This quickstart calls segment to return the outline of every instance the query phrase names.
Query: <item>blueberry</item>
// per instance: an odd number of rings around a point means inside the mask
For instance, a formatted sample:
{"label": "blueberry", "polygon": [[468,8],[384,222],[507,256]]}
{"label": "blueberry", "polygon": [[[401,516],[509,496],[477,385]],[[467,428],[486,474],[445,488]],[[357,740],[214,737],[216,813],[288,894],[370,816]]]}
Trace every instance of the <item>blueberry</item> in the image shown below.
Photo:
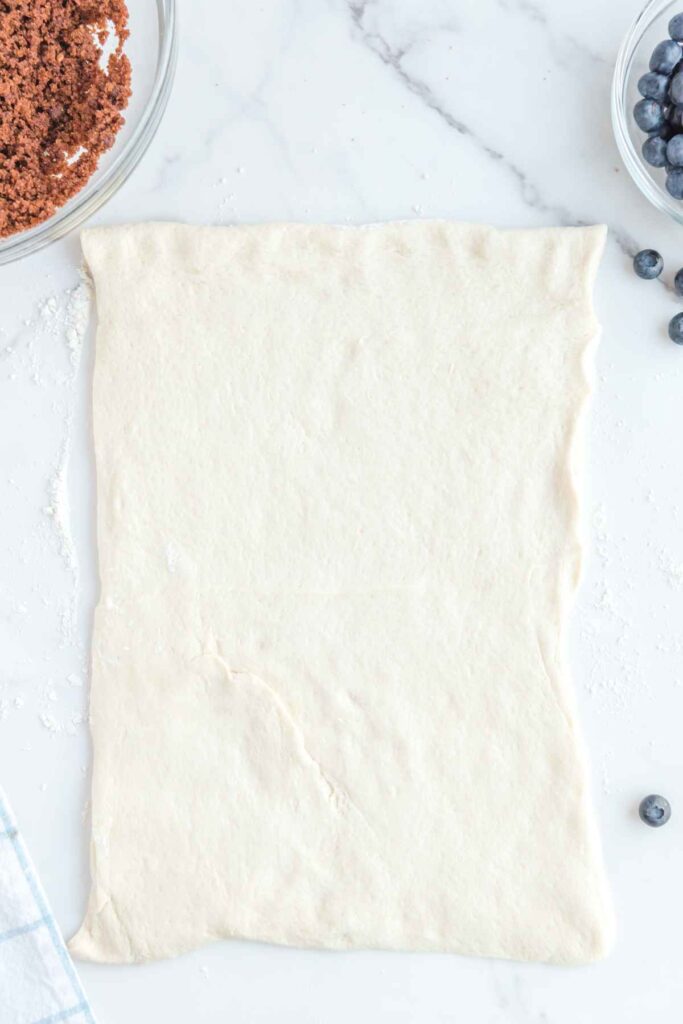
{"label": "blueberry", "polygon": [[668,328],[668,332],[670,339],[679,345],[683,345],[683,313],[679,313],[674,316],[669,323]]}
{"label": "blueberry", "polygon": [[675,167],[679,167],[683,166],[683,134],[678,134],[669,140],[666,146],[666,156],[668,163]]}
{"label": "blueberry", "polygon": [[[652,827],[660,827],[668,822],[671,816],[671,808],[667,799],[659,795],[652,795],[644,797],[639,806],[639,814],[642,821]],[[683,313],[678,315],[683,317]]]}
{"label": "blueberry", "polygon": [[633,112],[635,121],[640,129],[645,132],[652,132],[657,130],[665,123],[665,114],[662,105],[651,99],[642,99],[635,104]]}
{"label": "blueberry", "polygon": [[[669,95],[674,104],[678,105],[683,104],[683,73],[679,71],[670,79],[669,90]],[[659,97],[651,97],[657,99]]]}
{"label": "blueberry", "polygon": [[674,105],[670,105],[666,112],[666,121],[669,126],[675,129],[679,129],[683,128],[683,107]]}
{"label": "blueberry", "polygon": [[679,42],[683,41],[683,12],[672,17],[668,25],[668,30],[671,38]]}
{"label": "blueberry", "polygon": [[647,163],[655,167],[664,167],[667,163],[667,143],[664,138],[657,136],[651,136],[646,139],[642,147],[642,154]]}
{"label": "blueberry", "polygon": [[677,271],[677,272],[674,278],[674,291],[679,297],[683,297],[683,267]]}
{"label": "blueberry", "polygon": [[682,56],[679,44],[672,39],[668,39],[661,42],[656,46],[652,53],[649,64],[650,70],[666,74],[670,74]]}
{"label": "blueberry", "polygon": [[637,253],[634,258],[633,263],[635,273],[642,279],[650,280],[656,278],[661,274],[663,267],[663,260],[660,254],[654,250],[650,249],[646,249]]}
{"label": "blueberry", "polygon": [[653,72],[648,72],[639,79],[637,86],[638,90],[643,97],[662,102],[666,99],[669,82],[667,76]]}
{"label": "blueberry", "polygon": [[671,169],[667,175],[665,183],[667,190],[674,199],[683,199],[683,168],[675,167]]}

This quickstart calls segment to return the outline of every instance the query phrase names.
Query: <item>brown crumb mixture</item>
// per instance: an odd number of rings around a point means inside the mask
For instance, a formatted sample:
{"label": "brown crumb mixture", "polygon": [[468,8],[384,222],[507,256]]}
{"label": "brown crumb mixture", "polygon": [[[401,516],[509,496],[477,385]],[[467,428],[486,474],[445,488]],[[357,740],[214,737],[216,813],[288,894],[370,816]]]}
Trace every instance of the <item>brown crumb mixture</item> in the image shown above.
{"label": "brown crumb mixture", "polygon": [[[130,98],[131,67],[122,50],[127,34],[128,11],[124,0],[0,0],[0,238],[42,223],[84,186],[95,170],[101,154],[111,147],[124,120],[121,113]],[[100,66],[102,49],[112,28],[117,38],[116,50],[110,54],[105,69]]]}

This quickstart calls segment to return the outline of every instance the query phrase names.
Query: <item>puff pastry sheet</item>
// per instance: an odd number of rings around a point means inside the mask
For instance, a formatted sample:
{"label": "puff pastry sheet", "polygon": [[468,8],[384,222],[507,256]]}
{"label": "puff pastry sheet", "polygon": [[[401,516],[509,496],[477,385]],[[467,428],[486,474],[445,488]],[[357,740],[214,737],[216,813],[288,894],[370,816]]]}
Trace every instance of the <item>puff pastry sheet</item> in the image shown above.
{"label": "puff pastry sheet", "polygon": [[98,317],[94,395],[100,595],[94,626],[91,724],[94,748],[91,897],[84,924],[70,946],[77,956],[106,962],[168,957],[220,937],[240,937],[298,946],[443,951],[579,964],[602,956],[610,942],[611,916],[562,640],[579,568],[576,428],[589,390],[586,362],[597,331],[590,294],[605,235],[602,228],[507,231],[455,223],[415,222],[357,228],[293,225],[211,228],[156,224],[87,231],[82,246],[95,283]]}

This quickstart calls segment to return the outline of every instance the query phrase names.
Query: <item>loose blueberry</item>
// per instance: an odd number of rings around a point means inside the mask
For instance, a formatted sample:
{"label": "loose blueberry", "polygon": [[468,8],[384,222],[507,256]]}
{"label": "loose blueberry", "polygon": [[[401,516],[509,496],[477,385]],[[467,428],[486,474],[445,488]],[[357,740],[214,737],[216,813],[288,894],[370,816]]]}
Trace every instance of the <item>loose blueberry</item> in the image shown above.
{"label": "loose blueberry", "polygon": [[667,799],[659,795],[652,794],[644,798],[639,805],[639,814],[642,821],[652,827],[660,827],[668,822],[671,816],[671,808]]}
{"label": "loose blueberry", "polygon": [[679,42],[683,41],[683,12],[672,17],[668,25],[668,30],[671,38]]}
{"label": "loose blueberry", "polygon": [[679,134],[670,139],[666,146],[666,156],[668,163],[675,167],[683,167],[683,134]]}
{"label": "loose blueberry", "polygon": [[664,167],[667,163],[667,143],[664,138],[657,136],[650,136],[645,141],[642,147],[642,154],[647,163],[655,167]]}
{"label": "loose blueberry", "polygon": [[677,271],[677,272],[674,278],[674,291],[679,297],[683,297],[683,267]]}
{"label": "loose blueberry", "polygon": [[636,254],[633,261],[634,271],[640,278],[648,280],[655,279],[661,274],[663,267],[663,260],[660,254],[654,250],[650,249],[645,249]]}
{"label": "loose blueberry", "polygon": [[633,112],[635,121],[641,130],[648,133],[656,131],[665,123],[665,114],[662,105],[651,99],[642,99],[635,104]]}
{"label": "loose blueberry", "polygon": [[681,59],[681,48],[678,43],[671,39],[660,42],[654,49],[649,64],[650,70],[664,74],[670,74],[676,65]]}
{"label": "loose blueberry", "polygon": [[666,99],[669,84],[669,80],[667,76],[654,72],[648,72],[639,79],[637,86],[639,92],[645,98],[653,99],[661,103]]}
{"label": "loose blueberry", "polygon": [[665,183],[666,189],[674,199],[683,199],[683,168],[675,167],[668,172]]}
{"label": "loose blueberry", "polygon": [[679,345],[683,345],[683,313],[679,313],[674,316],[669,323],[668,328],[668,333],[671,340]]}

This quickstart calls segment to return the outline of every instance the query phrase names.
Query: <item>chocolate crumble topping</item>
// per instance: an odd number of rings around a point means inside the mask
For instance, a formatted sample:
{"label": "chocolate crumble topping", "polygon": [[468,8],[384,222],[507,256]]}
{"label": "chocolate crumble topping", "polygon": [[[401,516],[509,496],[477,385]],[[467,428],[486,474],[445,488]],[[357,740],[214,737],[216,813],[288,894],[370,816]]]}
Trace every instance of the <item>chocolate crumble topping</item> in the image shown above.
{"label": "chocolate crumble topping", "polygon": [[[128,34],[128,12],[124,0],[0,0],[0,238],[42,223],[84,186],[97,167],[100,156],[111,147],[124,120],[122,115],[131,94],[131,66],[122,49]],[[116,37],[116,48],[101,67],[102,48],[112,31]]]}

